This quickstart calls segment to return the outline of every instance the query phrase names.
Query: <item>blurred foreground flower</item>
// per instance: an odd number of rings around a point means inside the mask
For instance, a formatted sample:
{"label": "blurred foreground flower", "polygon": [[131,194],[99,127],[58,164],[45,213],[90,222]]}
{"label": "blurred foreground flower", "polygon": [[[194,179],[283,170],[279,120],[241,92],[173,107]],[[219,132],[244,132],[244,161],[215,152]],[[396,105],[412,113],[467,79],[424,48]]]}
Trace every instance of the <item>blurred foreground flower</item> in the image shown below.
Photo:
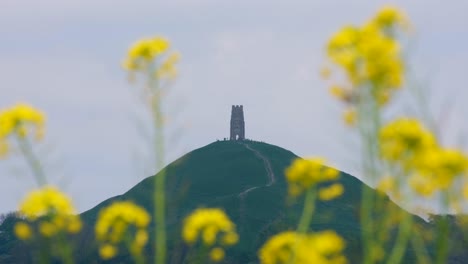
{"label": "blurred foreground flower", "polygon": [[351,107],[344,116],[346,123],[352,126],[355,122],[355,113],[358,119],[360,113],[355,111],[356,106],[364,101],[373,100],[378,107],[386,105],[391,98],[394,91],[399,89],[403,85],[404,77],[404,69],[403,56],[397,39],[399,30],[407,30],[409,23],[402,11],[390,6],[383,8],[369,21],[360,27],[352,26],[346,26],[331,37],[327,45],[327,54],[331,62],[338,67],[347,79],[347,83],[340,85],[332,85],[331,94]]}
{"label": "blurred foreground flower", "polygon": [[197,209],[187,217],[185,218],[182,233],[183,238],[186,243],[193,245],[200,239],[203,246],[207,248],[213,247],[210,251],[210,256],[211,260],[216,262],[221,261],[224,257],[224,251],[222,247],[235,245],[238,241],[238,235],[236,231],[235,225],[221,209],[213,208],[200,208],[202,209]]}
{"label": "blurred foreground flower", "polygon": [[19,209],[19,214],[24,217],[27,221],[33,223],[29,225],[25,222],[18,222],[15,227],[15,233],[19,239],[26,240],[34,235],[34,229],[37,228],[40,235],[44,237],[51,238],[65,233],[74,234],[79,232],[82,224],[70,199],[56,188],[52,186],[47,186],[41,189],[31,192],[22,202]]}
{"label": "blurred foreground flower", "polygon": [[29,193],[20,205],[18,214],[21,220],[16,223],[14,229],[15,235],[20,239],[26,241],[34,241],[40,244],[38,252],[42,262],[46,262],[54,257],[59,257],[59,259],[65,263],[71,263],[73,250],[70,241],[66,239],[70,234],[77,234],[81,229],[81,221],[70,199],[56,188],[52,186],[47,186],[40,189]]}
{"label": "blurred foreground flower", "polygon": [[170,44],[168,40],[163,37],[157,36],[152,38],[147,38],[139,40],[130,47],[126,58],[123,63],[123,67],[130,72],[138,72],[149,73],[151,77],[158,79],[174,79],[177,75],[177,71],[174,65],[180,60],[180,54],[177,52],[169,52]]}
{"label": "blurred foreground flower", "polygon": [[44,135],[44,131],[45,115],[40,111],[25,103],[19,103],[7,109],[0,110],[0,157],[3,157],[8,154],[11,144],[12,143],[7,141],[10,136],[15,137],[20,140],[24,139],[32,135],[34,140],[41,140]]}
{"label": "blurred foreground flower", "polygon": [[109,259],[114,257],[117,253],[117,248],[120,242],[124,242],[132,255],[136,259],[141,259],[142,250],[148,241],[148,237],[147,228],[150,222],[150,216],[145,209],[128,201],[123,201],[121,202],[116,202],[101,210],[99,213],[98,219],[95,226],[96,238],[101,245],[100,250],[100,256],[104,259]]}
{"label": "blurred foreground flower", "polygon": [[338,171],[330,167],[324,166],[324,159],[318,158],[313,158],[309,159],[297,159],[287,168],[285,173],[287,181],[289,185],[289,194],[292,196],[297,196],[320,183],[321,183],[338,179],[339,175]]}
{"label": "blurred foreground flower", "polygon": [[409,184],[416,193],[424,197],[432,196],[436,191],[445,190],[451,187],[456,177],[467,175],[468,169],[468,157],[460,151],[455,149],[447,149],[438,145],[436,140],[432,133],[428,130],[416,119],[401,118],[391,122],[382,128],[379,134],[380,148],[381,156],[389,162],[398,165],[407,173],[411,175],[409,179]]}
{"label": "blurred foreground flower", "polygon": [[345,241],[333,231],[325,231],[308,234],[304,234],[288,231],[276,235],[270,238],[262,247],[259,251],[260,264],[343,264],[348,262],[343,254],[345,246]]}

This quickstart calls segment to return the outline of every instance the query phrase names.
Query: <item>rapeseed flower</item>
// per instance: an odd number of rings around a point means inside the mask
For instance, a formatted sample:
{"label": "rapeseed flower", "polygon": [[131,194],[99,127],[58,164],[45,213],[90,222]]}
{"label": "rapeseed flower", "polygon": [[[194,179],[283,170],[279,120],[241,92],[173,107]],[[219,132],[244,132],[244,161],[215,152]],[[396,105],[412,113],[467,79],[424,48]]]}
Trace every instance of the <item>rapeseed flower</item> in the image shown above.
{"label": "rapeseed flower", "polygon": [[379,134],[380,155],[389,162],[400,166],[405,172],[409,174],[409,184],[416,193],[422,196],[427,197],[432,196],[435,192],[448,189],[452,186],[454,179],[467,173],[468,169],[468,158],[465,154],[458,150],[444,148],[437,144],[436,140],[432,133],[421,124],[418,120],[409,118],[401,118],[391,122],[382,128]]}
{"label": "rapeseed flower", "polygon": [[284,264],[288,263],[295,264],[343,264],[348,262],[343,254],[345,246],[345,241],[333,231],[325,231],[308,234],[297,233],[292,231],[288,231],[276,235],[270,238],[262,247],[259,251],[260,264]]}
{"label": "rapeseed flower", "polygon": [[174,79],[178,73],[175,64],[180,60],[180,53],[176,52],[169,52],[170,46],[170,42],[164,37],[157,36],[152,38],[146,38],[136,41],[129,49],[127,55],[123,63],[122,67],[130,72],[136,72],[138,71],[151,74],[149,77],[154,77],[158,79]]}
{"label": "rapeseed flower", "polygon": [[118,202],[115,202],[100,211],[95,228],[96,238],[101,244],[100,254],[103,259],[111,258],[117,254],[117,245],[130,236],[130,230],[137,229],[129,249],[134,256],[139,256],[142,250],[147,243],[148,239],[148,235],[146,229],[150,222],[150,216],[145,209],[128,201],[122,201]]}
{"label": "rapeseed flower", "polygon": [[344,188],[342,184],[336,183],[326,187],[324,187],[319,190],[318,195],[319,199],[326,201],[328,201],[336,198],[342,195],[344,191]]}
{"label": "rapeseed flower", "polygon": [[213,248],[210,252],[210,259],[215,262],[219,262],[220,261],[224,258],[225,254],[225,253],[223,249],[219,247],[215,247],[217,248]]}
{"label": "rapeseed flower", "polygon": [[5,156],[9,151],[11,143],[8,142],[8,137],[13,136],[23,139],[29,136],[33,135],[35,140],[41,140],[44,134],[45,115],[37,109],[25,103],[19,103],[7,109],[0,110],[0,157]]}
{"label": "rapeseed flower", "polygon": [[20,222],[15,225],[14,230],[16,237],[17,237],[22,240],[26,240],[30,239],[32,235],[32,231],[30,226],[27,224],[23,222]]}
{"label": "rapeseed flower", "polygon": [[432,133],[421,124],[417,119],[409,118],[400,118],[389,123],[382,128],[379,133],[379,138],[380,154],[382,158],[390,162],[400,164],[406,169],[413,167],[416,159],[418,158],[429,149],[434,149],[436,146],[436,140]]}
{"label": "rapeseed flower", "polygon": [[209,255],[213,261],[220,261],[224,256],[221,246],[231,246],[237,243],[238,237],[235,224],[230,220],[223,210],[216,208],[201,208],[196,210],[187,217],[185,218],[182,233],[183,240],[188,244],[193,245],[200,240],[205,247],[214,247]]}
{"label": "rapeseed flower", "polygon": [[356,111],[358,105],[371,102],[377,107],[382,107],[388,104],[395,92],[404,85],[404,64],[402,52],[396,34],[401,29],[407,29],[408,22],[405,15],[399,10],[390,6],[386,6],[379,11],[376,16],[362,26],[347,25],[333,35],[329,40],[326,46],[327,57],[345,76],[345,83],[339,86],[334,85],[331,90],[331,94],[350,108],[344,113],[344,121],[349,125],[353,125],[362,113]]}
{"label": "rapeseed flower", "polygon": [[[60,233],[66,233],[73,234],[78,233],[81,229],[81,221],[76,214],[76,210],[70,199],[56,188],[52,186],[47,186],[43,188],[32,192],[20,203],[19,213],[27,221],[37,223],[38,232],[41,236],[51,238]],[[16,223],[15,232],[20,239],[23,239],[32,236],[34,232],[32,226],[28,227],[30,231],[26,232],[26,226],[29,225],[25,222]]]}
{"label": "rapeseed flower", "polygon": [[455,179],[462,176],[466,175],[468,171],[468,157],[460,151],[455,149],[445,149],[438,147],[427,150],[414,161],[415,172],[410,181],[410,186],[419,194],[427,197],[433,195],[434,192],[443,190],[447,190],[452,186]]}
{"label": "rapeseed flower", "polygon": [[331,167],[324,166],[324,159],[320,158],[314,158],[310,159],[297,159],[285,170],[286,179],[288,183],[289,191],[288,191],[291,196],[297,196],[301,194],[305,191],[315,186],[320,183],[334,180],[339,177],[339,172]]}
{"label": "rapeseed flower", "polygon": [[406,15],[400,10],[396,7],[387,5],[381,8],[372,20],[372,23],[374,23],[382,27],[393,27],[396,25],[402,26],[404,28],[408,28],[409,26],[409,21]]}

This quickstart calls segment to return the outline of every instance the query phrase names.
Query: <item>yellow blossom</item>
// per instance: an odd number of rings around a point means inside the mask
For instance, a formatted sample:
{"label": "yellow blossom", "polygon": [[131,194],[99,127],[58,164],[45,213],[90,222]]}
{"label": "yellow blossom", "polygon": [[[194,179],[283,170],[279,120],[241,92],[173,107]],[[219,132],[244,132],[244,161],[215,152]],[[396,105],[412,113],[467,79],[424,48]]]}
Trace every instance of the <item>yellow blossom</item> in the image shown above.
{"label": "yellow blossom", "polygon": [[235,230],[235,225],[221,209],[213,208],[200,208],[202,209],[197,209],[187,217],[185,218],[182,233],[184,241],[190,244],[194,244],[200,237],[203,243],[209,246],[215,244],[219,235],[224,234],[232,237],[227,239],[230,242],[237,242],[237,234]]}
{"label": "yellow blossom", "polygon": [[438,148],[429,149],[420,155],[414,162],[415,172],[418,176],[414,176],[418,180],[413,180],[411,185],[415,191],[424,196],[431,196],[435,191],[442,190],[446,190],[451,187],[456,177],[465,175],[468,171],[468,157],[459,150]]}
{"label": "yellow blossom", "polygon": [[237,243],[239,238],[238,234],[234,232],[227,232],[222,238],[221,244],[222,243],[224,245],[229,245],[227,246],[233,245]]}
{"label": "yellow blossom", "polygon": [[332,168],[324,166],[324,160],[320,158],[314,158],[310,159],[297,159],[287,168],[285,172],[289,187],[289,194],[293,196],[299,195],[306,190],[314,186],[319,183],[334,180],[339,177],[339,172]]}
{"label": "yellow blossom", "polygon": [[99,248],[99,253],[102,259],[107,260],[113,258],[117,253],[117,248],[114,246],[109,244],[105,244]]}
{"label": "yellow blossom", "polygon": [[295,264],[343,264],[348,262],[342,253],[345,247],[345,241],[333,231],[325,231],[309,234],[304,234],[288,231],[276,235],[272,237],[263,245],[259,251],[260,264],[284,264],[288,263]]}
{"label": "yellow blossom", "polygon": [[355,109],[347,109],[343,114],[343,119],[345,123],[349,126],[354,126],[356,123],[357,116],[356,118],[356,116],[357,114]]}
{"label": "yellow blossom", "polygon": [[42,139],[44,132],[45,115],[40,111],[25,103],[19,103],[7,109],[0,110],[0,157],[5,156],[8,152],[9,148],[9,144],[7,140],[8,136],[15,136],[21,139],[25,138],[32,134],[36,140]]}
{"label": "yellow blossom", "polygon": [[8,143],[4,140],[0,139],[0,159],[4,157],[8,154],[9,150],[9,148]]}
{"label": "yellow blossom", "polygon": [[45,186],[43,188],[30,192],[22,202],[19,207],[19,214],[23,216],[28,220],[33,221],[39,220],[38,226],[40,234],[46,237],[52,237],[59,233],[63,232],[73,234],[79,232],[81,228],[81,221],[76,213],[76,210],[70,199],[56,188],[52,186]]}
{"label": "yellow blossom", "polygon": [[217,248],[213,248],[210,252],[210,259],[215,262],[217,262],[221,261],[224,257],[225,254],[223,249],[219,247],[215,247]]}
{"label": "yellow blossom", "polygon": [[174,79],[177,75],[177,70],[175,66],[175,65],[180,59],[180,53],[176,52],[174,52],[169,55],[168,56],[164,62],[162,62],[158,69],[156,71],[156,77],[161,79],[162,78]]}
{"label": "yellow blossom", "polygon": [[376,188],[378,190],[385,193],[389,193],[394,192],[396,187],[395,178],[390,176],[385,176],[387,177],[383,177],[379,182]]}
{"label": "yellow blossom", "polygon": [[211,248],[209,255],[210,259],[215,262],[221,261],[224,257],[224,250],[221,246],[230,246],[236,244],[238,240],[238,236],[235,225],[229,218],[223,210],[216,208],[200,208],[197,209],[184,219],[184,222],[182,230],[182,239],[188,244],[193,245],[200,240],[204,247]]}
{"label": "yellow blossom", "polygon": [[344,191],[343,185],[338,183],[336,183],[326,187],[324,187],[320,189],[318,194],[320,199],[326,201],[331,200],[338,197],[342,195]]}
{"label": "yellow blossom", "polygon": [[149,74],[149,78],[173,80],[177,75],[177,70],[175,66],[180,59],[180,53],[176,52],[170,52],[170,44],[167,39],[159,36],[142,39],[133,44],[130,48],[126,57],[123,62],[122,66],[131,73],[138,72]]}
{"label": "yellow blossom", "polygon": [[397,25],[403,26],[403,28],[407,28],[409,26],[409,22],[406,16],[402,11],[397,8],[393,6],[384,6],[377,14],[373,19],[372,22],[375,23],[380,26],[387,27],[391,27]]}
{"label": "yellow blossom", "polygon": [[[394,34],[388,32],[397,30],[397,25],[403,24],[404,17],[400,12],[393,8],[385,7],[378,13],[376,17],[362,27],[352,26],[346,26],[331,37],[327,45],[327,54],[331,62],[335,64],[339,69],[343,71],[354,96],[359,97],[364,93],[371,94],[377,105],[382,106],[386,105],[390,99],[393,92],[398,89],[403,85],[403,74],[404,70],[402,54],[397,40]],[[334,94],[338,99],[348,103],[358,103],[358,101],[348,101],[349,97],[343,96],[343,90],[339,95],[335,90]],[[369,88],[370,92],[366,92]]]}
{"label": "yellow blossom", "polygon": [[[95,231],[98,242],[104,244],[104,246],[110,252],[111,252],[110,248],[116,246],[122,241],[126,234],[131,230],[130,226],[133,226],[137,228],[136,234],[130,249],[129,249],[132,254],[141,254],[143,247],[147,244],[148,236],[146,229],[150,222],[150,216],[145,209],[128,201],[118,201],[120,202],[115,202],[99,211],[98,219],[95,226]],[[106,254],[107,258],[112,258],[114,254]],[[105,257],[101,254],[103,258]]]}
{"label": "yellow blossom", "polygon": [[468,183],[464,183],[463,188],[463,192],[462,190],[463,194],[463,197],[466,199],[468,199]]}
{"label": "yellow blossom", "polygon": [[435,138],[418,120],[409,118],[400,118],[391,122],[383,127],[379,133],[380,151],[382,157],[391,162],[399,163],[405,168],[409,168],[417,157],[422,153],[428,149],[434,148],[436,144]]}
{"label": "yellow blossom", "polygon": [[55,226],[49,222],[41,222],[39,225],[39,230],[42,235],[46,237],[52,237],[57,231],[56,226]]}
{"label": "yellow blossom", "polygon": [[32,231],[30,226],[27,224],[23,222],[18,222],[20,223],[15,224],[14,229],[15,234],[18,238],[22,240],[26,240],[30,239],[32,235]]}

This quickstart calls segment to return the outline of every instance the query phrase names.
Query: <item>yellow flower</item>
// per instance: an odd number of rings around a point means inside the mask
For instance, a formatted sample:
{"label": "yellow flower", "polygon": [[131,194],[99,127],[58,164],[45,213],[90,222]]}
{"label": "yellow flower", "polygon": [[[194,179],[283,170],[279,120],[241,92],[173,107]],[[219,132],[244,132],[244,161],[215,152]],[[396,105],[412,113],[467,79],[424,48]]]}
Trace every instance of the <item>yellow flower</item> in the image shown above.
{"label": "yellow flower", "polygon": [[132,254],[141,254],[143,247],[147,244],[148,236],[146,229],[150,222],[150,216],[145,209],[128,201],[118,201],[120,202],[115,202],[105,208],[101,209],[99,213],[95,228],[96,237],[99,243],[103,243],[106,247],[115,246],[122,241],[125,236],[131,230],[130,226],[133,226],[137,228],[136,234],[130,249],[129,249]]}
{"label": "yellow flower", "polygon": [[210,259],[215,262],[217,262],[221,261],[224,257],[225,254],[223,249],[219,247],[215,247],[217,248],[213,248],[210,252]]}
{"label": "yellow flower", "polygon": [[34,220],[39,217],[44,216],[50,214],[71,215],[77,213],[70,199],[66,195],[62,193],[56,188],[52,186],[46,186],[41,189],[33,191],[26,197],[20,205],[20,213],[29,219]]}
{"label": "yellow flower", "polygon": [[406,28],[409,26],[409,22],[406,16],[402,11],[395,7],[391,6],[384,6],[377,14],[371,22],[375,23],[380,26],[387,27],[391,27],[397,25],[397,24]]}
{"label": "yellow flower", "polygon": [[18,238],[22,240],[26,240],[30,239],[32,235],[32,231],[29,225],[23,222],[18,222],[20,223],[15,224],[14,229],[15,234]]}
{"label": "yellow flower", "polygon": [[9,146],[7,142],[1,139],[0,140],[0,159],[5,157],[8,154],[9,150]]}
{"label": "yellow flower", "polygon": [[418,194],[424,197],[429,197],[431,196],[437,191],[438,187],[436,183],[431,179],[427,177],[425,177],[419,174],[415,174],[410,177],[409,182],[410,187]]}
{"label": "yellow flower", "polygon": [[237,234],[235,230],[235,225],[221,209],[213,208],[200,208],[202,209],[197,209],[187,217],[185,218],[182,233],[184,241],[189,244],[194,244],[198,239],[200,237],[205,245],[210,246],[215,244],[219,235],[232,236],[224,239],[227,245],[226,240],[233,243],[237,242]]}
{"label": "yellow flower", "polygon": [[326,187],[320,189],[318,195],[319,193],[319,198],[326,201],[331,200],[340,196],[343,194],[344,190],[343,186],[341,184],[335,183],[330,186]]}
{"label": "yellow flower", "polygon": [[177,70],[175,66],[175,65],[180,59],[181,55],[177,52],[174,52],[169,55],[165,61],[161,63],[160,67],[156,70],[156,77],[161,79],[162,78],[174,79],[177,75]]}
{"label": "yellow flower", "polygon": [[134,243],[135,243],[138,248],[143,248],[146,244],[147,243],[149,238],[148,235],[147,231],[143,229],[139,229],[136,234]]}
{"label": "yellow flower", "polygon": [[138,41],[131,46],[128,52],[129,59],[136,60],[142,59],[145,60],[150,61],[164,52],[169,48],[169,42],[167,39],[157,36],[159,37],[149,38],[143,39]]}
{"label": "yellow flower", "polygon": [[320,158],[314,158],[310,159],[297,159],[287,168],[285,173],[289,186],[289,194],[293,196],[299,195],[308,189],[315,186],[316,184],[337,179],[339,176],[339,172],[332,168],[324,166],[324,160]]}
{"label": "yellow flower", "polygon": [[[403,85],[403,57],[395,34],[389,34],[390,29],[392,31],[396,30],[395,24],[402,24],[404,20],[404,16],[395,9],[386,7],[381,10],[376,17],[362,27],[350,26],[346,26],[331,37],[327,45],[327,54],[331,62],[344,72],[352,91],[353,97],[359,98],[361,94],[371,94],[377,105],[382,106],[386,105],[390,99],[393,92],[398,89]],[[342,91],[334,90],[333,95],[346,103],[358,103],[357,99],[350,101],[348,97]]]}
{"label": "yellow flower", "polygon": [[117,253],[117,249],[115,246],[108,244],[104,244],[104,245],[100,247],[99,252],[100,256],[102,259],[107,260],[113,258]]}
{"label": "yellow flower", "polygon": [[19,103],[7,109],[0,110],[0,157],[5,156],[8,152],[8,142],[6,141],[8,137],[14,135],[22,140],[31,134],[35,134],[35,139],[39,140],[43,137],[44,131],[45,116],[42,112],[27,104],[23,103]]}
{"label": "yellow flower", "polygon": [[[170,80],[175,78],[177,74],[177,70],[175,65],[180,59],[180,53],[176,52],[169,53],[170,43],[166,38],[157,36],[155,37],[142,39],[133,44],[130,48],[127,55],[122,64],[123,68],[131,72],[139,71],[144,73],[148,73],[153,77],[160,79],[168,79]],[[152,70],[154,72],[148,72],[148,70]]]}
{"label": "yellow flower", "polygon": [[81,230],[82,226],[81,220],[77,217],[71,217],[67,227],[67,231],[72,234],[78,233]]}
{"label": "yellow flower", "polygon": [[59,233],[63,232],[73,234],[79,232],[81,228],[81,222],[70,199],[56,188],[52,186],[46,186],[41,189],[36,190],[29,193],[19,206],[19,213],[27,219],[31,221],[39,220],[39,233],[46,237],[52,237]]}
{"label": "yellow flower", "polygon": [[51,237],[56,234],[57,230],[58,231],[54,225],[49,222],[41,222],[39,225],[39,230],[42,235],[46,237]]}
{"label": "yellow flower", "polygon": [[394,177],[388,176],[384,177],[379,181],[379,182],[376,188],[378,190],[382,192],[387,193],[394,192],[396,187],[396,185]]}
{"label": "yellow flower", "polygon": [[434,148],[436,145],[435,137],[416,119],[406,118],[399,118],[383,127],[379,133],[380,152],[382,157],[388,161],[403,165],[403,167],[407,169],[413,165],[415,159],[422,153],[428,149]]}
{"label": "yellow flower", "polygon": [[355,109],[348,109],[344,112],[343,117],[343,119],[345,123],[349,126],[354,126],[356,123],[357,116],[356,118],[357,113],[356,113]]}
{"label": "yellow flower", "polygon": [[468,199],[468,183],[464,183],[463,188],[463,197],[466,199]]}
{"label": "yellow flower", "polygon": [[239,238],[238,234],[234,232],[228,232],[223,236],[222,241],[221,241],[223,245],[229,245],[227,246],[233,245],[237,243]]}
{"label": "yellow flower", "polygon": [[210,259],[215,262],[221,261],[224,257],[224,249],[220,246],[230,246],[236,244],[238,240],[238,235],[236,232],[235,225],[228,217],[223,210],[216,208],[201,208],[197,209],[184,219],[184,222],[182,230],[182,237],[185,242],[193,246],[199,239],[205,247],[211,248],[209,255]]}
{"label": "yellow flower", "polygon": [[260,264],[280,264],[284,263],[299,264],[341,264],[348,263],[342,252],[345,247],[345,241],[333,231],[325,231],[309,234],[302,234],[290,231],[288,231],[276,235],[272,237],[263,245],[259,251]]}

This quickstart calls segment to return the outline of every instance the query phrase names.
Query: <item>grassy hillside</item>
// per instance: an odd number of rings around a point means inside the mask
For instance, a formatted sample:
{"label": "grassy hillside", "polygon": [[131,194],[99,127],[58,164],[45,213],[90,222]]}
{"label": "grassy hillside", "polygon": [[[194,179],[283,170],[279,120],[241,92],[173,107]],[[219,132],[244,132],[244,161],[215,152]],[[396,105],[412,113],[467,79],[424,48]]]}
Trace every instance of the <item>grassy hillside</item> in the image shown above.
{"label": "grassy hillside", "polygon": [[[288,199],[284,171],[297,156],[291,152],[269,144],[247,141],[240,142],[226,141],[219,141],[193,151],[166,167],[168,212],[168,242],[170,263],[184,263],[189,249],[181,241],[180,231],[183,218],[197,207],[222,207],[236,224],[241,238],[239,244],[227,251],[226,263],[256,263],[258,250],[268,237],[281,231],[295,228],[303,205],[299,202]],[[359,214],[360,197],[363,188],[369,188],[353,176],[343,173],[339,180],[345,187],[344,195],[333,201],[318,203],[311,230],[333,229],[346,239],[347,243],[346,253],[351,263],[359,263],[361,252]],[[93,235],[93,227],[100,209],[117,200],[131,200],[151,211],[153,210],[152,199],[153,181],[156,176],[145,179],[124,194],[109,199],[82,214],[85,225],[84,231],[76,241],[78,248],[76,257],[83,263],[99,263]],[[121,255],[111,263],[129,263],[129,256]],[[152,256],[152,247],[147,247],[147,256]],[[411,254],[407,254],[407,260],[411,261]]]}

